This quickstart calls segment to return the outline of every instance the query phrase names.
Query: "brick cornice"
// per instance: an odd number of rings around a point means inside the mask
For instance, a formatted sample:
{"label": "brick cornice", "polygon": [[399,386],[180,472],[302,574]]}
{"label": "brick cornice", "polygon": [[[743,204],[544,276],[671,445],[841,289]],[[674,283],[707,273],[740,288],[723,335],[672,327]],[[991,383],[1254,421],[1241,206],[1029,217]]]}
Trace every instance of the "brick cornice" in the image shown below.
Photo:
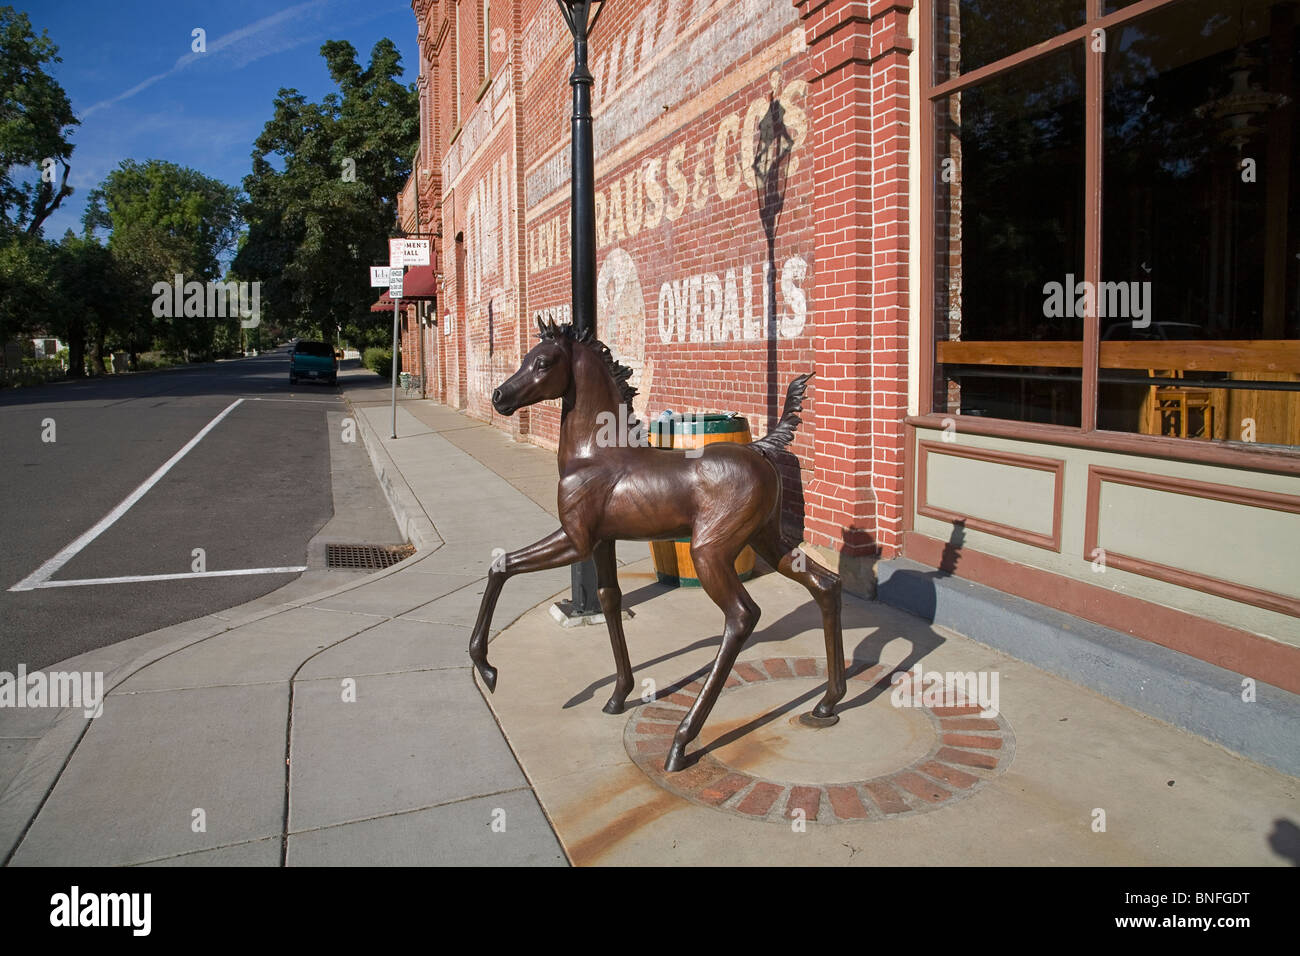
{"label": "brick cornice", "polygon": [[913,4],[912,0],[793,0],[805,24],[806,40],[812,56],[809,79],[819,79],[852,63],[869,64],[891,53],[910,53],[914,45],[907,31],[909,14]]}

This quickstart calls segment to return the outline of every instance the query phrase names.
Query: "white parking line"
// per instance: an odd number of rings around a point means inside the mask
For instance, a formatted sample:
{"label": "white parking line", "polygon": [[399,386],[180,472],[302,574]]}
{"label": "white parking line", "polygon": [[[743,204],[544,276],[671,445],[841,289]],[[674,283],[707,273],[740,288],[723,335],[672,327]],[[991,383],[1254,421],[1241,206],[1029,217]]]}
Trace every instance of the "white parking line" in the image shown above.
{"label": "white parking line", "polygon": [[57,580],[49,580],[30,586],[24,590],[40,588],[72,587],[107,584],[133,583],[172,580],[261,574],[301,573],[308,570],[306,566],[278,567],[148,575],[141,575],[91,579]]}
{"label": "white parking line", "polygon": [[232,411],[245,400],[237,399],[211,421],[184,446],[101,520],[30,575],[10,588],[10,592],[31,590],[45,585],[56,572],[114,523],[156,484],[178,462]]}
{"label": "white parking line", "polygon": [[292,403],[322,404],[339,405],[343,404],[342,398],[335,400],[314,400],[253,397],[248,399],[248,401],[269,402]]}

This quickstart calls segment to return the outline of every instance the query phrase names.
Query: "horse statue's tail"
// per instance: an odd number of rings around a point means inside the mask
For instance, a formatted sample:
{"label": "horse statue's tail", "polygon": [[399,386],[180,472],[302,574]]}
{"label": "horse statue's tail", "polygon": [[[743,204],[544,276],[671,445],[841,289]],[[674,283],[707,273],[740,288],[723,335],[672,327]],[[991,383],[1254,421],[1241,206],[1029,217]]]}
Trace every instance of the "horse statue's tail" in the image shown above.
{"label": "horse statue's tail", "polygon": [[748,446],[770,459],[774,460],[776,455],[792,442],[796,428],[800,425],[802,420],[797,413],[801,411],[808,380],[812,378],[814,373],[806,373],[795,378],[788,387],[782,416],[776,425],[763,437],[753,442]]}

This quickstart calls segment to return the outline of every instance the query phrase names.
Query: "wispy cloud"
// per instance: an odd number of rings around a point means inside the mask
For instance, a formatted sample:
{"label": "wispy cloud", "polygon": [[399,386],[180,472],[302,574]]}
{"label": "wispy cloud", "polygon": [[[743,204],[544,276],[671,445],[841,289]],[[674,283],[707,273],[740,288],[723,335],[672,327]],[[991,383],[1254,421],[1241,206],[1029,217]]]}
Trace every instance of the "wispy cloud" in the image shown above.
{"label": "wispy cloud", "polygon": [[[196,62],[231,49],[238,59],[233,65],[237,68],[269,55],[298,45],[309,40],[296,19],[328,4],[332,0],[308,0],[225,34],[206,44],[206,53],[191,52],[179,57],[170,69],[151,76],[119,94],[91,105],[80,114],[83,119],[98,111],[133,97],[157,83],[181,72]],[[292,20],[296,29],[292,34],[275,33],[276,28]]]}

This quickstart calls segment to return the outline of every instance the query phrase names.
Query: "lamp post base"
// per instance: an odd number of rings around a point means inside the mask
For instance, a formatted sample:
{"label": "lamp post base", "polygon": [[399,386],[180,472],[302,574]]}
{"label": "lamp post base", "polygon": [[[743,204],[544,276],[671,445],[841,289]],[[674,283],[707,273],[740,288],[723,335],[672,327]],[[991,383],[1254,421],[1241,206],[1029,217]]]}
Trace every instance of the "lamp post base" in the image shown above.
{"label": "lamp post base", "polygon": [[[549,612],[554,621],[564,628],[605,624],[605,615],[602,611],[590,612],[584,612],[576,608],[572,601],[565,599],[551,605]],[[623,609],[620,616],[625,620],[629,620],[634,616],[631,610]]]}

